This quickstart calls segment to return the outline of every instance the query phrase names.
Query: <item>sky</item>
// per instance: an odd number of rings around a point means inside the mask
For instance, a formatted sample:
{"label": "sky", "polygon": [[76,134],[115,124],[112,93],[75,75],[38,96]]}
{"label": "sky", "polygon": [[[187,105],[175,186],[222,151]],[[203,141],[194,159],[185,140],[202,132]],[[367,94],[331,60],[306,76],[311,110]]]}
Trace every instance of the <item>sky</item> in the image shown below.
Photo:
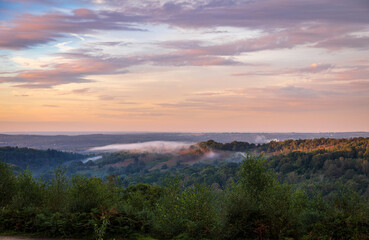
{"label": "sky", "polygon": [[41,131],[140,131],[191,132],[312,132],[369,131],[369,0],[142,0],[0,0],[0,132]]}

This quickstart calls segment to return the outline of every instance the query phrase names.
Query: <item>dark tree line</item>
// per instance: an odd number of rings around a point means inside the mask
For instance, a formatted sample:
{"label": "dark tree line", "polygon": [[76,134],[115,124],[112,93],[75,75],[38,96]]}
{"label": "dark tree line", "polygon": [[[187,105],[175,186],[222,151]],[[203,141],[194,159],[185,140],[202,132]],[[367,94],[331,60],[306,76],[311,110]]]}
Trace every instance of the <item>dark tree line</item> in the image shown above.
{"label": "dark tree line", "polygon": [[53,167],[61,164],[68,161],[74,160],[81,159],[85,158],[85,156],[80,154],[60,151],[50,149],[46,150],[38,150],[29,148],[7,147],[0,147],[0,157],[4,162],[11,163],[25,170],[28,167],[35,170],[41,167]]}

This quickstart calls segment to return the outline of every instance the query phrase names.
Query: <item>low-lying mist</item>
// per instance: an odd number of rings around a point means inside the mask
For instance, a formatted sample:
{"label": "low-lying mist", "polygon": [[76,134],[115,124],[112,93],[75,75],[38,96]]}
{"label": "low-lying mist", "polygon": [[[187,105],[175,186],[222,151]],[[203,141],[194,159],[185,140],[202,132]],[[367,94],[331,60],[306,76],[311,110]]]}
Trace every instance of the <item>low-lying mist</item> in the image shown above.
{"label": "low-lying mist", "polygon": [[139,152],[165,153],[176,152],[186,149],[190,148],[191,144],[192,145],[196,143],[185,142],[173,141],[150,141],[146,142],[139,143],[119,144],[115,144],[97,147],[94,147],[87,150],[90,152],[116,152],[120,151]]}

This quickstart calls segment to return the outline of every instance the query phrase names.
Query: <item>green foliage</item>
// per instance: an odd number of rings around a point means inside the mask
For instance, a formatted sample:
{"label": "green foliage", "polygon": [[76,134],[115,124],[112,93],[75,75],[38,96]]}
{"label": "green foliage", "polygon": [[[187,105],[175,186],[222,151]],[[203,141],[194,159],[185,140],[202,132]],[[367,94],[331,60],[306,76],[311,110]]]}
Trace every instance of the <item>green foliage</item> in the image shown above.
{"label": "green foliage", "polygon": [[54,172],[54,176],[50,181],[46,188],[47,199],[46,206],[46,207],[52,211],[64,212],[67,208],[67,194],[69,190],[69,182],[65,175],[65,169],[64,169],[59,166],[59,167],[55,168]]}
{"label": "green foliage", "polygon": [[368,239],[369,233],[369,206],[367,201],[366,201],[356,193],[346,189],[343,189],[331,202],[325,202],[320,198],[312,201],[308,211],[312,216],[311,218],[306,220],[314,219],[314,222],[307,222],[310,227],[309,233],[316,238],[329,239]]}
{"label": "green foliage", "polygon": [[369,196],[369,178],[369,164],[367,159],[359,158],[347,158],[351,155],[355,155],[351,152],[340,151],[330,152],[323,150],[306,153],[302,152],[294,152],[284,155],[278,155],[268,158],[267,162],[269,166],[279,173],[279,177],[282,181],[293,184],[298,184],[302,187],[307,188],[304,186],[313,184],[318,185],[325,195],[332,194],[336,194],[340,186],[343,185],[350,186],[352,189],[368,198]]}
{"label": "green foliage", "polygon": [[0,212],[0,231],[13,231],[21,233],[27,233],[42,237],[65,237],[63,238],[72,237],[90,237],[93,231],[93,227],[90,214],[84,213],[63,213],[63,214],[56,212],[54,213],[36,208],[27,208],[20,210],[9,208],[3,208]]}
{"label": "green foliage", "polygon": [[116,201],[117,197],[116,192],[112,191],[111,186],[104,184],[101,178],[93,177],[89,178],[84,176],[80,176],[74,176],[71,181],[71,185],[69,193],[70,194],[69,198],[71,203],[69,207],[71,212],[90,212],[94,208],[98,208],[101,206],[108,208],[112,207]]}
{"label": "green foliage", "polygon": [[32,176],[31,171],[27,169],[17,176],[16,187],[15,185],[16,193],[12,200],[11,206],[16,209],[20,209],[34,207],[38,206],[44,202],[45,198],[45,187],[44,183],[36,179]]}
{"label": "green foliage", "polygon": [[223,213],[224,223],[224,238],[231,239],[259,238],[260,239],[282,239],[288,237],[295,237],[298,235],[299,223],[299,213],[306,203],[306,198],[304,194],[298,191],[293,191],[290,186],[279,184],[276,180],[275,175],[268,170],[264,161],[261,156],[255,157],[250,155],[246,155],[239,172],[239,181],[233,184],[226,192],[225,204]]}
{"label": "green foliage", "polygon": [[181,180],[184,187],[191,187],[195,183],[205,183],[209,185],[217,185],[219,189],[224,189],[229,181],[238,177],[236,175],[239,165],[238,163],[230,163],[224,162],[216,165],[212,164],[196,164],[192,166],[182,166],[179,168],[171,168],[167,170],[164,174],[158,170],[151,171],[146,173],[136,174],[125,176],[120,179],[120,184],[126,187],[131,185],[135,185],[140,183],[144,183],[154,185],[159,185],[164,186],[166,181],[165,180],[168,175],[174,178],[178,176]]}
{"label": "green foliage", "polygon": [[117,209],[121,212],[123,212],[132,219],[136,219],[139,223],[139,229],[144,233],[149,233],[152,229],[152,224],[151,220],[153,219],[155,210],[156,204],[160,197],[163,193],[163,188],[149,185],[145,184],[138,184],[129,187],[123,191],[123,195],[120,201],[120,204]]}
{"label": "green foliage", "polygon": [[256,198],[263,197],[264,193],[268,192],[272,188],[276,186],[275,175],[272,171],[268,170],[267,166],[262,156],[262,155],[255,157],[251,155],[247,154],[244,158],[243,162],[240,166],[239,175],[239,180],[241,187],[247,194],[252,196]]}
{"label": "green foliage", "polygon": [[206,142],[201,142],[197,144],[202,148],[208,149],[228,151],[257,152],[263,152],[275,154],[281,153],[286,154],[297,151],[307,152],[311,152],[319,150],[340,151],[346,152],[350,152],[352,157],[363,157],[367,158],[369,155],[369,138],[365,138],[359,137],[360,138],[340,139],[325,138],[313,139],[287,140],[285,141],[270,141],[272,142],[257,145],[244,142],[239,142],[235,141],[230,143],[223,144],[210,140]]}
{"label": "green foliage", "polygon": [[214,236],[218,223],[218,217],[216,209],[217,206],[214,194],[209,187],[203,184],[184,189],[180,187],[178,179],[174,181],[170,182],[156,206],[154,222],[155,231],[162,237],[169,239],[184,234],[192,239],[200,239],[207,237]]}
{"label": "green foliage", "polygon": [[94,230],[95,236],[97,240],[103,240],[104,235],[105,236],[109,223],[110,225],[110,220],[113,216],[118,214],[118,212],[113,209],[114,208],[106,210],[105,208],[101,206],[100,209],[100,211],[98,215],[95,215],[93,214],[95,221],[94,226]]}
{"label": "green foliage", "polygon": [[4,206],[10,203],[16,192],[16,178],[14,174],[9,165],[8,165],[0,160],[0,207]]}

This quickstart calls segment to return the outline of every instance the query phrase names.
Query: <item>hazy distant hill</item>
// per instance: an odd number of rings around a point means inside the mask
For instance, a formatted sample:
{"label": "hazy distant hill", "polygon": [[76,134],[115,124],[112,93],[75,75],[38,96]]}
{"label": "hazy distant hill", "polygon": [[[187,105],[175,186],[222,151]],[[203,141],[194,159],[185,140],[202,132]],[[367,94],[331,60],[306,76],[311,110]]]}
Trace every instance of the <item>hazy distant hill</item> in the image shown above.
{"label": "hazy distant hill", "polygon": [[111,144],[133,143],[151,141],[173,141],[196,142],[206,141],[210,139],[223,143],[235,141],[240,141],[252,143],[265,143],[274,140],[300,139],[327,138],[340,138],[363,137],[369,137],[369,132],[342,132],[338,133],[330,132],[325,133],[133,133],[111,134],[96,134],[74,135],[24,135],[0,134],[0,146],[9,146],[28,147],[40,149],[53,149],[71,151],[81,152],[93,147],[103,146]]}

